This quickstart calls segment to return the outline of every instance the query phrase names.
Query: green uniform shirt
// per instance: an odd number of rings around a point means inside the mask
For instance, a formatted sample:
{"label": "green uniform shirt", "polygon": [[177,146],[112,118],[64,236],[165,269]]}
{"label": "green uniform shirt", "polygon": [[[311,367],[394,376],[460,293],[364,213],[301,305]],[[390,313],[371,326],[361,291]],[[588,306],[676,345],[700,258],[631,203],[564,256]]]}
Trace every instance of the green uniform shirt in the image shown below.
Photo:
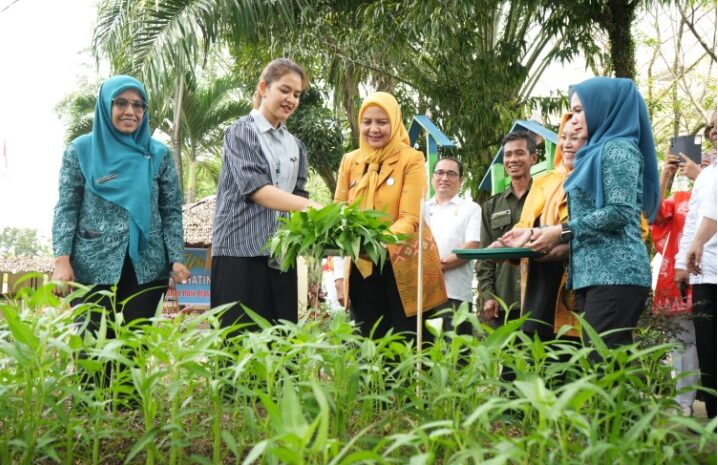
{"label": "green uniform shirt", "polygon": [[[477,260],[476,268],[480,301],[484,302],[497,296],[510,308],[520,309],[520,267],[507,261],[496,262],[489,260]],[[517,198],[510,188],[489,198],[482,206],[481,243],[482,248],[487,247],[519,222],[525,200],[532,183],[521,198]]]}

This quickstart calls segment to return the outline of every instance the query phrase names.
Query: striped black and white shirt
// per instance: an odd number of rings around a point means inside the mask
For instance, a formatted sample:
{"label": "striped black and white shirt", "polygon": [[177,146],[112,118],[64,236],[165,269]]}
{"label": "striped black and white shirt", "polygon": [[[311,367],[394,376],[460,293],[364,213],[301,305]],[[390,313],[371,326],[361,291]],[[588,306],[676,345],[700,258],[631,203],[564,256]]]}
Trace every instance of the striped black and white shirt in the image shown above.
{"label": "striped black and white shirt", "polygon": [[[263,186],[273,184],[270,164],[262,149],[258,134],[254,127],[255,118],[251,114],[241,118],[226,131],[223,152],[223,158],[218,187],[217,201],[212,234],[212,256],[248,257],[265,256],[269,253],[260,250],[277,228],[278,211],[265,208],[251,201],[250,196]],[[291,193],[307,198],[308,194],[305,190],[307,174],[307,153],[304,144],[290,133],[282,123],[274,137],[292,137],[298,147],[299,163],[297,181]],[[275,154],[269,154],[269,160],[281,155],[290,158],[292,154]],[[260,124],[260,131],[266,128]],[[291,147],[295,144],[284,144]]]}

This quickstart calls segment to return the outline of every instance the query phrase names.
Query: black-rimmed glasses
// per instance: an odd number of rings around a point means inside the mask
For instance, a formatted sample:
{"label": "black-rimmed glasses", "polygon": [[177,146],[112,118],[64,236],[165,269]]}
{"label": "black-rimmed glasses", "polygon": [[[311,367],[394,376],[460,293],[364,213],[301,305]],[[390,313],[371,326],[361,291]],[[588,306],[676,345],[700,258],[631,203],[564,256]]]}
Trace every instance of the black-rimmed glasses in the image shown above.
{"label": "black-rimmed glasses", "polygon": [[449,170],[435,170],[433,174],[435,177],[440,178],[443,176],[445,176],[449,178],[455,178],[459,177],[459,173]]}

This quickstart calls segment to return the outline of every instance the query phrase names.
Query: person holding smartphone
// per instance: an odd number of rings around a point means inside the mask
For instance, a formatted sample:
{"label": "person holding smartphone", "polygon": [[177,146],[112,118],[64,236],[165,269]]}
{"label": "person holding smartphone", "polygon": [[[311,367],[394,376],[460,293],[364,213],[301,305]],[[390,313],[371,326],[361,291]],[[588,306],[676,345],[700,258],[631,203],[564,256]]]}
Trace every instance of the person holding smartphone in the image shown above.
{"label": "person holding smartphone", "polygon": [[[675,268],[674,281],[677,289],[689,287],[692,292],[693,311],[698,317],[694,322],[696,346],[703,387],[715,390],[716,386],[716,249],[716,234],[708,235],[702,247],[704,252],[700,270],[691,270],[690,250],[695,238],[700,236],[699,231],[707,205],[715,210],[716,192],[715,159],[699,175],[695,182],[688,206],[686,219],[675,258]],[[712,418],[716,416],[716,395],[704,392],[708,417]],[[716,146],[716,114],[714,111],[708,131],[711,143]]]}
{"label": "person holding smartphone", "polygon": [[709,165],[712,161],[716,159],[716,112],[713,112],[710,122],[706,127],[704,133],[705,138],[712,142],[713,149],[702,153],[700,164],[696,162],[683,153],[674,153],[674,156],[670,159],[672,163],[678,163],[680,170],[680,174],[689,178],[690,180],[695,181],[702,169]]}

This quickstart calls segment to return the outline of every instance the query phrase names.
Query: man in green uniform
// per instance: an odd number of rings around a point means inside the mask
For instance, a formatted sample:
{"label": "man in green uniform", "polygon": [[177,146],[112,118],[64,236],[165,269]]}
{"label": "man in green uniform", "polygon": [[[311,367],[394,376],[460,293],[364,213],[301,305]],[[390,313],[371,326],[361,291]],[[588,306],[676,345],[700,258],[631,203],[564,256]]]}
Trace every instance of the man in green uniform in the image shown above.
{"label": "man in green uniform", "polygon": [[[502,140],[503,152],[503,164],[506,172],[511,179],[510,188],[489,198],[482,206],[481,247],[485,248],[498,239],[519,221],[524,202],[531,186],[531,179],[530,167],[537,162],[536,144],[531,134],[525,130],[508,133]],[[476,267],[480,297],[483,302],[483,316],[492,327],[496,328],[502,325],[507,317],[497,298],[501,299],[510,310],[508,319],[517,318],[520,314],[520,268],[507,261],[478,260]]]}

